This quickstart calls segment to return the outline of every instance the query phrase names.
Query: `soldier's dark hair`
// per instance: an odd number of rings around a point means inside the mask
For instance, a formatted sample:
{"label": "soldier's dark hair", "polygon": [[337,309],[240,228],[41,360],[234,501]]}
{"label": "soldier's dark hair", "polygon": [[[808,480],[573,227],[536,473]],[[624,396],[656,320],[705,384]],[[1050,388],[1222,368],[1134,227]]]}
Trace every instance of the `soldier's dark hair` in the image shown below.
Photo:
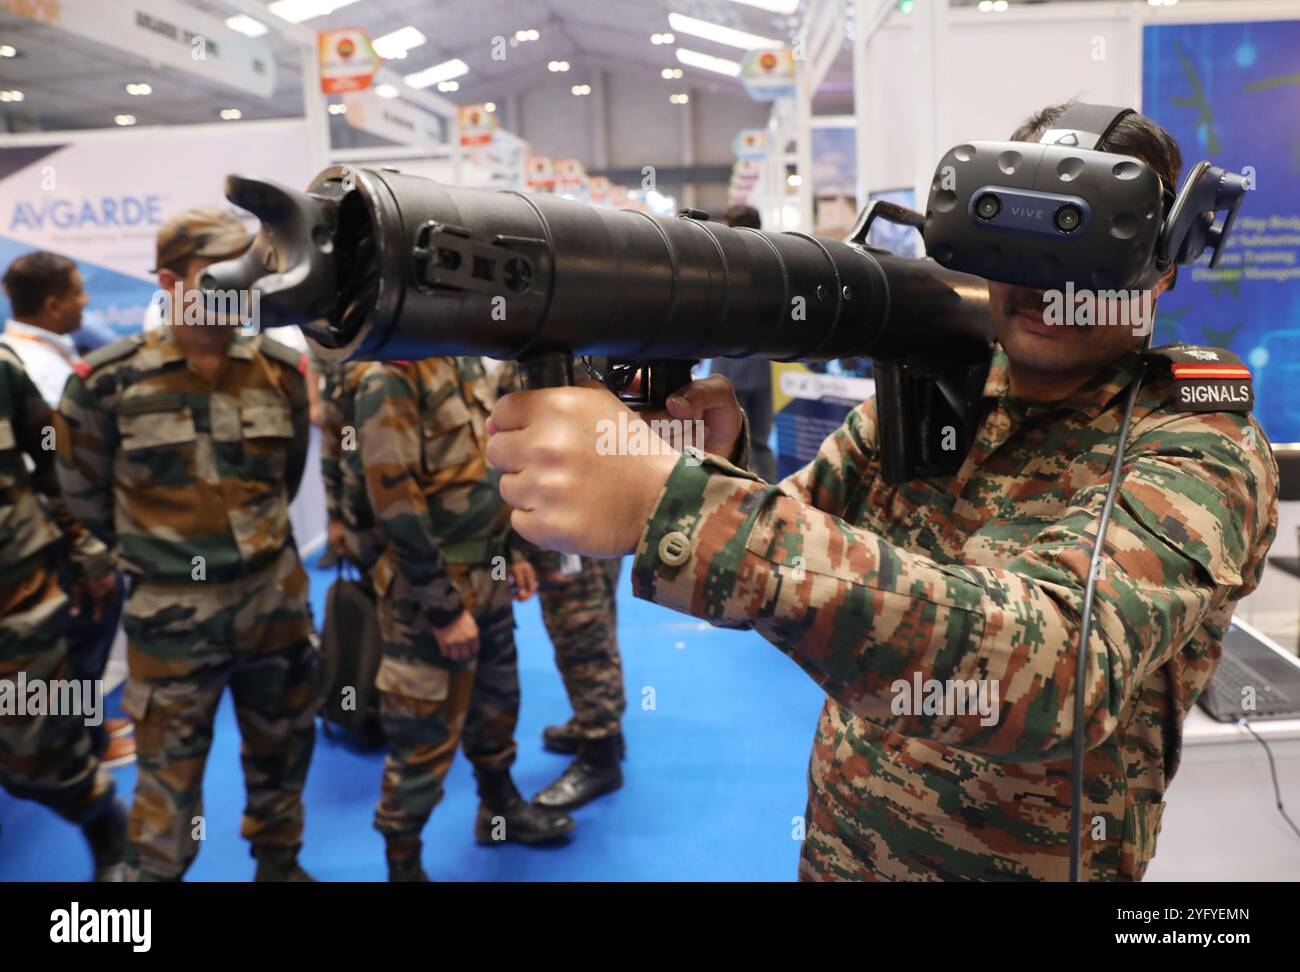
{"label": "soldier's dark hair", "polygon": [[761,216],[755,208],[747,205],[736,204],[728,207],[723,213],[721,222],[732,227],[745,227],[757,229],[761,229]]}
{"label": "soldier's dark hair", "polygon": [[18,257],[8,268],[3,278],[3,286],[9,298],[14,316],[21,317],[40,313],[48,296],[63,297],[72,290],[72,274],[76,267],[75,262],[65,257],[45,251],[38,251]]}
{"label": "soldier's dark hair", "polygon": [[[1147,163],[1160,177],[1167,189],[1177,193],[1182,167],[1182,155],[1176,140],[1161,126],[1142,114],[1134,112],[1125,116],[1114,126],[1103,147],[1105,151],[1133,156]],[[1046,107],[1029,118],[1012,134],[1011,139],[1017,141],[1037,141],[1045,131],[1049,130],[1072,103],[1063,103]]]}

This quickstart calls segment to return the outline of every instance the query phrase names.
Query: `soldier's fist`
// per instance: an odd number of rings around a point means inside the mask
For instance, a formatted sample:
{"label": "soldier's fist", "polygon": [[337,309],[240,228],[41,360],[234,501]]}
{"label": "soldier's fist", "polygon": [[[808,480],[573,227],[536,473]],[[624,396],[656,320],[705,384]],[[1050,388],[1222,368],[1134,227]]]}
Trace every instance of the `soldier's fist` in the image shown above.
{"label": "soldier's fist", "polygon": [[669,396],[666,403],[668,415],[677,420],[702,422],[706,433],[702,449],[729,461],[735,461],[735,453],[744,422],[743,413],[730,380],[723,375],[710,375],[693,381]]}
{"label": "soldier's fist", "polygon": [[502,498],[513,507],[512,525],[522,536],[546,549],[606,558],[632,553],[680,454],[608,391],[587,386],[515,392],[500,399],[488,424],[487,462],[503,473],[500,486]]}
{"label": "soldier's fist", "polygon": [[466,610],[462,610],[461,614],[450,624],[442,628],[435,628],[434,633],[441,654],[450,661],[467,661],[475,656],[479,650],[479,629],[473,616]]}

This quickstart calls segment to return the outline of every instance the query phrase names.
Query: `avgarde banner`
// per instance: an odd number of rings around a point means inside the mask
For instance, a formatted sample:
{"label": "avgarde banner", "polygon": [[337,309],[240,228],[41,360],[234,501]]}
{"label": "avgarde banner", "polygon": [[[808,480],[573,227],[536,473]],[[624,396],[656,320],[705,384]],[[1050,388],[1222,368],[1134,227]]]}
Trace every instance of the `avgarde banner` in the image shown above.
{"label": "avgarde banner", "polygon": [[[245,175],[276,180],[294,188],[304,188],[312,177],[305,121],[270,121],[87,133],[50,133],[48,142],[0,139],[0,271],[19,255],[40,248],[77,260],[91,301],[84,316],[126,335],[139,329],[157,282],[150,270],[154,265],[156,231],[176,211],[199,205],[228,205],[222,193],[223,180],[233,167]],[[0,323],[8,314],[7,302],[0,292]]]}
{"label": "avgarde banner", "polygon": [[0,0],[1,10],[200,77],[260,97],[270,97],[275,89],[275,64],[269,43],[263,38],[251,38],[229,29],[222,20],[173,0]]}

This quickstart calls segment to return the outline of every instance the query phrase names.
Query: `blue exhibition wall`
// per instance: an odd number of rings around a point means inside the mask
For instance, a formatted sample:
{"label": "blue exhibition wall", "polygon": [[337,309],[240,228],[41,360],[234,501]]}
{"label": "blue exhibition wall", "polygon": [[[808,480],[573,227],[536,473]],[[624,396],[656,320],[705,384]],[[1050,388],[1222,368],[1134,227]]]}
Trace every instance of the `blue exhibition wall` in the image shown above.
{"label": "blue exhibition wall", "polygon": [[1167,128],[1178,140],[1184,155],[1184,174],[1203,158],[1254,179],[1219,267],[1211,271],[1204,257],[1197,265],[1180,270],[1177,288],[1160,300],[1154,343],[1180,341],[1226,347],[1242,357],[1255,375],[1257,415],[1273,443],[1300,442],[1300,21],[1148,26],[1144,31],[1143,112]]}

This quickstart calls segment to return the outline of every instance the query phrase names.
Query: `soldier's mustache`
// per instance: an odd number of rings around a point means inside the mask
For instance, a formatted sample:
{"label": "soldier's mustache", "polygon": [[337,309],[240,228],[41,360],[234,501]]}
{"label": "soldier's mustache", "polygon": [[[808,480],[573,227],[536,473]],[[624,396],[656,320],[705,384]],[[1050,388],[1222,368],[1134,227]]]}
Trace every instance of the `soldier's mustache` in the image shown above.
{"label": "soldier's mustache", "polygon": [[1022,313],[1031,316],[1042,313],[1043,305],[1040,299],[1036,303],[1033,299],[1017,296],[1008,296],[1003,303],[1003,314],[1008,318],[1016,316]]}

